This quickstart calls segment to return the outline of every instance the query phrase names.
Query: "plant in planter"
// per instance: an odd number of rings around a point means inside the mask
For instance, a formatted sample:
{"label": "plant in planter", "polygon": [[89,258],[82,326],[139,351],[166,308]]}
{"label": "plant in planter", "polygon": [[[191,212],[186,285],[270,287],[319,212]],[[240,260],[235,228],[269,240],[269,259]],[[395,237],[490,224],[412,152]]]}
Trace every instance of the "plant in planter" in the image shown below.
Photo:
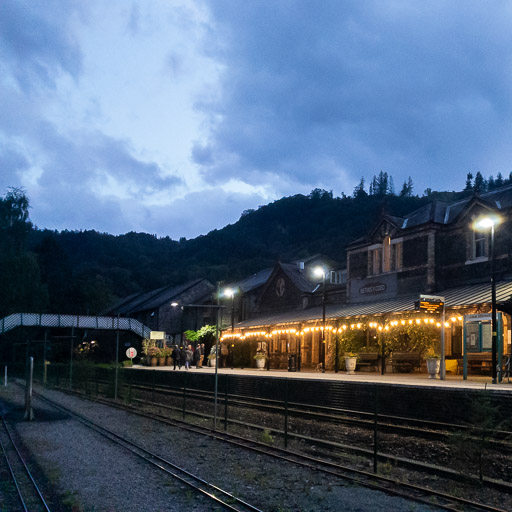
{"label": "plant in planter", "polygon": [[262,351],[258,351],[254,357],[254,358],[256,362],[256,367],[259,369],[264,369],[267,356],[265,352]]}
{"label": "plant in planter", "polygon": [[[209,367],[215,367],[217,362],[217,356],[215,352],[208,354]],[[213,349],[214,351],[214,348]]]}
{"label": "plant in planter", "polygon": [[156,346],[152,346],[147,349],[148,355],[148,359],[150,366],[157,366],[158,362],[157,355],[159,351]]}
{"label": "plant in planter", "polygon": [[355,372],[358,357],[357,353],[351,352],[346,352],[345,355],[345,365],[347,372],[348,375],[352,375],[356,373]]}
{"label": "plant in planter", "polygon": [[425,356],[426,364],[430,379],[434,379],[439,378],[440,366],[440,355],[435,351],[433,347],[431,347],[426,351]]}
{"label": "plant in planter", "polygon": [[[156,345],[156,341],[145,338],[145,339],[142,340],[142,354],[147,357],[145,358],[147,366],[151,365],[151,361],[152,357],[156,357],[156,352],[157,348]],[[156,365],[156,359],[154,360],[155,364],[153,365]]]}
{"label": "plant in planter", "polygon": [[156,356],[158,360],[158,366],[164,366],[166,362],[166,357],[165,350],[163,349],[157,349],[157,353]]}

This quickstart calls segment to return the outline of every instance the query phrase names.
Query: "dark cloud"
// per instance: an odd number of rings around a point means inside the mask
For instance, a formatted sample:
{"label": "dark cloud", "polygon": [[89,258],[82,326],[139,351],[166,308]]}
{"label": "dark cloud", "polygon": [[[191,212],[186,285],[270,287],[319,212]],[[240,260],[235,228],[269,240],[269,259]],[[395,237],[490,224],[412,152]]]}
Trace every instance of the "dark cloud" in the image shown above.
{"label": "dark cloud", "polygon": [[201,105],[202,109],[220,114],[221,120],[212,132],[208,147],[209,160],[203,160],[204,151],[196,151],[193,156],[211,180],[222,180],[229,174],[257,182],[264,171],[286,176],[293,182],[310,184],[341,183],[341,172],[346,171],[353,181],[345,191],[350,191],[361,175],[370,177],[381,169],[388,171],[399,184],[410,175],[421,188],[463,187],[466,172],[476,167],[496,173],[511,159],[512,149],[505,149],[511,126],[511,74],[504,70],[512,60],[512,12],[507,2],[496,2],[491,9],[476,1],[419,3],[397,2],[282,1],[278,2],[208,2],[217,27],[207,51],[225,63],[222,96],[217,102]]}
{"label": "dark cloud", "polygon": [[81,8],[79,2],[72,1],[62,2],[58,0],[51,0],[43,2],[34,2],[30,0],[1,0],[0,5],[0,59],[4,64],[0,66],[5,71],[9,68],[20,87],[25,91],[29,91],[39,84],[49,87],[53,87],[57,76],[62,72],[66,73],[77,79],[80,72],[82,59],[80,51],[68,29],[68,23],[75,12]]}

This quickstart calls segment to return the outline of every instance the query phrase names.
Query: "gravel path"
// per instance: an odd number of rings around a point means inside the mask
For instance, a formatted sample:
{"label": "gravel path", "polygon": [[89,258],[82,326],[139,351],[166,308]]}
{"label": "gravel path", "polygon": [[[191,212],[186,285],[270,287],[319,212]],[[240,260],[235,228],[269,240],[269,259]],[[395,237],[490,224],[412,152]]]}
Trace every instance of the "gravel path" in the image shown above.
{"label": "gravel path", "polygon": [[[345,483],[340,479],[278,461],[199,435],[189,433],[157,422],[58,392],[45,390],[43,394],[130,439],[176,464],[233,493],[265,511],[285,512],[300,511],[370,511],[374,510],[411,511],[433,511],[438,509]],[[9,410],[8,418],[30,453],[31,459],[43,471],[46,478],[46,490],[54,494],[53,511],[97,512],[104,511],[200,511],[219,510],[193,492],[153,469],[128,452],[42,402],[34,398],[35,421],[23,422],[23,388],[12,384],[8,388],[0,388],[0,400],[3,410]]]}

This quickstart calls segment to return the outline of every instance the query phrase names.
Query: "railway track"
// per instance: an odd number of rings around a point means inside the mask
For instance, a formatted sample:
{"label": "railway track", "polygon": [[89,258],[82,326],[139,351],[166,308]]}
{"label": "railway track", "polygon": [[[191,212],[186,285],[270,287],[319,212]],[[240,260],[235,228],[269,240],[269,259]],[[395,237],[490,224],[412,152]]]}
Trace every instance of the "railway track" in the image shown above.
{"label": "railway track", "polygon": [[444,510],[457,511],[464,510],[468,512],[473,511],[506,512],[507,508],[500,508],[456,496],[421,486],[408,483],[384,476],[342,465],[338,463],[300,453],[294,452],[244,438],[229,433],[216,431],[203,427],[193,426],[188,423],[159,415],[140,411],[135,411],[130,407],[100,399],[91,399],[100,403],[117,408],[176,427],[235,445],[242,448],[283,461],[289,464],[295,464],[339,478],[358,485],[429,505],[434,505]]}
{"label": "railway track", "polygon": [[43,495],[41,490],[32,474],[19,449],[3,416],[0,416],[0,443],[3,459],[3,463],[1,466],[1,480],[5,483],[3,487],[4,491],[2,506],[2,510],[21,510],[27,512],[50,512],[49,506]]}
{"label": "railway track", "polygon": [[[434,421],[378,413],[379,431],[383,433],[390,433],[402,435],[413,435],[419,438],[436,441],[444,441],[451,433],[470,431],[471,427],[465,424]],[[369,412],[321,406],[306,405],[289,401],[287,405],[287,413],[290,418],[299,418],[322,422],[329,422],[367,429],[373,429],[375,412]],[[282,401],[239,395],[229,395],[229,407],[233,409],[251,409],[271,414],[282,415],[283,411],[283,405]],[[183,390],[158,387],[152,387],[140,385],[132,385],[129,393],[133,395],[137,391],[145,394],[143,401],[148,400],[148,394],[164,396],[179,401],[183,396]],[[490,443],[490,446],[503,453],[512,454],[512,431],[497,431],[496,434],[502,441]],[[193,392],[194,400],[208,402],[213,400],[213,392],[193,389],[189,392]],[[186,414],[194,414],[194,411],[189,409]],[[225,398],[220,396],[221,401]],[[107,381],[102,384],[107,385]]]}
{"label": "railway track", "polygon": [[173,479],[193,490],[215,505],[229,511],[238,512],[262,512],[259,508],[235,496],[229,492],[180,467],[168,460],[148,450],[136,443],[126,438],[74,411],[38,393],[34,396],[65,413],[102,436],[127,450],[131,453]]}

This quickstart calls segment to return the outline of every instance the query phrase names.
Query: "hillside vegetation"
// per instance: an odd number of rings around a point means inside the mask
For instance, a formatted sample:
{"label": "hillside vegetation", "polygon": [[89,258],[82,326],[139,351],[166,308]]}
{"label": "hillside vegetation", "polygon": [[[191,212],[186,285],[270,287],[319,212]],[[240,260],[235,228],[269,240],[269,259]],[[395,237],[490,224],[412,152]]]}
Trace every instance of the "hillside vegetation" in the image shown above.
{"label": "hillside vegetation", "polygon": [[354,191],[353,196],[333,197],[332,192],[316,189],[307,196],[297,195],[280,199],[256,210],[244,212],[238,222],[194,239],[176,241],[168,237],[160,238],[149,234],[132,232],[118,236],[92,231],[54,231],[33,229],[28,217],[29,200],[21,189],[11,189],[1,202],[0,286],[11,293],[3,293],[0,300],[0,318],[13,312],[26,311],[91,314],[97,314],[117,299],[138,292],[203,277],[213,281],[233,282],[272,265],[277,261],[292,261],[320,253],[344,267],[346,245],[365,234],[383,211],[396,216],[401,216],[435,199],[452,201],[474,192],[472,185],[461,192],[427,192],[421,197],[412,195],[412,183],[406,184],[399,195],[395,195],[384,172],[371,183],[369,194],[364,189],[364,180]]}

